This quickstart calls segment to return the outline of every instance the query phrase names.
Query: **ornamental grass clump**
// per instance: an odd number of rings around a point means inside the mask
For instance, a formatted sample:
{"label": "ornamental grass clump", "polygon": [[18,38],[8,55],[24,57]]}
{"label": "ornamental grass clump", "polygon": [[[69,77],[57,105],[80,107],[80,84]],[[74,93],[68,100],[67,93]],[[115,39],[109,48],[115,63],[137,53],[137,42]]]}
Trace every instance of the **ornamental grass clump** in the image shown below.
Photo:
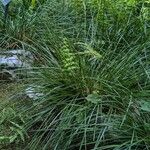
{"label": "ornamental grass clump", "polygon": [[79,68],[78,64],[77,59],[73,51],[69,45],[67,39],[64,39],[63,42],[63,44],[59,52],[60,53],[60,57],[62,58],[60,58],[62,62],[62,68],[69,73],[73,72],[78,69],[79,69]]}
{"label": "ornamental grass clump", "polygon": [[[28,146],[32,149],[37,149],[37,147],[42,146],[41,149],[47,149],[50,147],[53,149],[99,149],[135,149],[135,147],[145,149],[149,144],[149,126],[148,128],[149,120],[148,121],[149,115],[148,108],[144,109],[145,103],[138,103],[143,99],[147,99],[141,92],[148,93],[149,81],[147,69],[148,69],[144,61],[148,55],[144,55],[139,51],[142,47],[136,44],[136,48],[130,48],[130,50],[122,49],[117,54],[115,50],[103,52],[103,55],[85,44],[79,44],[77,48],[79,53],[71,51],[71,47],[76,46],[71,42],[69,47],[65,41],[60,50],[58,58],[55,54],[56,66],[50,62],[55,58],[51,52],[45,61],[45,67],[37,69],[35,73],[38,80],[34,80],[34,84],[42,86],[42,91],[44,95],[36,101],[34,105],[29,109],[33,114],[30,121],[26,123],[27,131],[33,135],[32,140]],[[143,55],[142,61],[138,59]],[[68,56],[73,59],[67,60]],[[138,93],[141,93],[140,96],[139,98]],[[36,109],[36,113],[34,113],[34,109]],[[142,125],[143,119],[145,123]],[[65,65],[67,62],[69,65]]]}

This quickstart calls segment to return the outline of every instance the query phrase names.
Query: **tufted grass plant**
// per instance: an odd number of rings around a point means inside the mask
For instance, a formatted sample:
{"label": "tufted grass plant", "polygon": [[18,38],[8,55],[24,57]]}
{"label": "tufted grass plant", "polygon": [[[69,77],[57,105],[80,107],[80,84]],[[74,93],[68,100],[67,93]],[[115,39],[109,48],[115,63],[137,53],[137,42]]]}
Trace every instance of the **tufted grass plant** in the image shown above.
{"label": "tufted grass plant", "polygon": [[[111,50],[99,51],[84,43],[75,43],[69,42],[71,46],[66,48],[66,43],[62,42],[60,49],[53,54],[53,51],[47,51],[47,49],[42,49],[41,57],[45,64],[33,71],[36,76],[33,84],[40,85],[39,89],[45,95],[38,100],[37,100],[33,106],[27,109],[27,111],[31,111],[33,114],[30,121],[26,125],[27,130],[33,137],[27,148],[35,150],[40,147],[40,149],[72,149],[148,149],[150,145],[149,140],[149,107],[144,109],[146,101],[149,106],[148,98],[149,96],[149,80],[148,63],[144,61],[150,59],[146,49],[144,49],[146,56],[141,50],[143,49],[143,45],[136,43],[134,47],[132,46],[128,49],[124,48]],[[144,103],[140,102],[144,99]]]}

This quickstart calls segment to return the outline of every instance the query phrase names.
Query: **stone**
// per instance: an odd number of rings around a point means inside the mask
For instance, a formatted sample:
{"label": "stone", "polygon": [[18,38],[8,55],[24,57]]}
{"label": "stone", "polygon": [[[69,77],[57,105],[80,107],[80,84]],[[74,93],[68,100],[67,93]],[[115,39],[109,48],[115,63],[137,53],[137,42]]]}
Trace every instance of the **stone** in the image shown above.
{"label": "stone", "polygon": [[29,98],[33,100],[37,100],[45,94],[38,92],[38,89],[42,88],[39,86],[34,86],[32,85],[30,86],[27,88],[26,87],[25,93],[27,96]]}
{"label": "stone", "polygon": [[29,68],[27,69],[31,68],[32,64],[34,59],[32,54],[28,51],[22,50],[11,50],[7,51],[1,51],[0,54],[0,79],[3,80],[3,78],[7,78],[7,76],[11,76],[13,80],[15,77],[15,72],[14,70],[18,69]]}

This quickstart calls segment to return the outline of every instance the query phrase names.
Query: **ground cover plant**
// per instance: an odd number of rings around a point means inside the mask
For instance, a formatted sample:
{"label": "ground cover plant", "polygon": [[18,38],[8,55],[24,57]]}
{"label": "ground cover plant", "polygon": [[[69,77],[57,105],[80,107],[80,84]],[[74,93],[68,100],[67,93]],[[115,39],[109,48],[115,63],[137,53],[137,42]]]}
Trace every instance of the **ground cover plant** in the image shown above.
{"label": "ground cover plant", "polygon": [[[37,100],[32,101],[30,105],[23,103],[17,107],[21,114],[30,114],[24,122],[22,131],[19,137],[28,137],[30,142],[26,142],[26,138],[24,138],[24,149],[35,150],[104,150],[150,150],[150,144],[150,50],[150,18],[149,14],[150,1],[142,0],[69,0],[58,1],[56,0],[48,1],[35,1],[35,3],[17,3],[19,7],[15,16],[11,16],[13,5],[10,10],[10,14],[7,19],[8,24],[1,29],[0,44],[1,48],[5,49],[16,48],[23,48],[29,50],[34,54],[36,61],[32,69],[29,78],[26,78],[26,85],[35,87],[36,91],[42,93]],[[21,13],[21,8],[25,10]],[[3,23],[1,20],[1,27]]]}
{"label": "ground cover plant", "polygon": [[18,106],[22,105],[20,104],[23,102],[19,101],[19,103],[14,96],[14,92],[16,96],[16,94],[17,90],[18,92],[22,86],[22,84],[14,83],[1,83],[0,86],[0,126],[0,149],[5,150],[5,149],[12,150],[17,149],[19,150],[25,144],[23,144],[25,141],[25,137],[24,135],[26,134],[23,127],[24,121],[26,117],[27,119],[26,115],[20,114],[20,106],[19,109],[18,111]]}

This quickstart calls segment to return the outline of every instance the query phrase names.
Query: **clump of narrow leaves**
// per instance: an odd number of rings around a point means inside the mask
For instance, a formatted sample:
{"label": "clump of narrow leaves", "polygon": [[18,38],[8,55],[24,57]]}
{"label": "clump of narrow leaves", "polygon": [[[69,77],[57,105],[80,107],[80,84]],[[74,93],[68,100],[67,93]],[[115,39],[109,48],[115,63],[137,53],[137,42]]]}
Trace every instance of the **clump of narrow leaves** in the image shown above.
{"label": "clump of narrow leaves", "polygon": [[[44,67],[36,70],[38,80],[33,80],[36,85],[41,85],[41,91],[45,95],[36,101],[33,107],[29,108],[29,110],[34,112],[34,109],[37,109],[26,126],[29,132],[34,135],[29,147],[32,149],[37,149],[37,147],[42,146],[41,149],[47,149],[51,147],[53,149],[120,149],[142,149],[149,148],[150,144],[149,137],[149,102],[141,100],[149,96],[148,87],[149,89],[149,80],[148,76],[146,59],[149,59],[147,54],[146,56],[139,50],[143,48],[140,45],[136,44],[134,50],[131,46],[130,50],[122,49],[117,54],[116,50],[106,51],[100,51],[96,50],[87,44],[83,44],[79,43],[77,47],[72,42],[70,48],[66,42],[61,42],[66,46],[62,46],[60,50],[55,53],[55,58],[51,52],[49,52],[49,56],[46,61]],[[70,49],[72,47],[77,48],[77,50]],[[57,62],[55,66],[53,62]]]}

